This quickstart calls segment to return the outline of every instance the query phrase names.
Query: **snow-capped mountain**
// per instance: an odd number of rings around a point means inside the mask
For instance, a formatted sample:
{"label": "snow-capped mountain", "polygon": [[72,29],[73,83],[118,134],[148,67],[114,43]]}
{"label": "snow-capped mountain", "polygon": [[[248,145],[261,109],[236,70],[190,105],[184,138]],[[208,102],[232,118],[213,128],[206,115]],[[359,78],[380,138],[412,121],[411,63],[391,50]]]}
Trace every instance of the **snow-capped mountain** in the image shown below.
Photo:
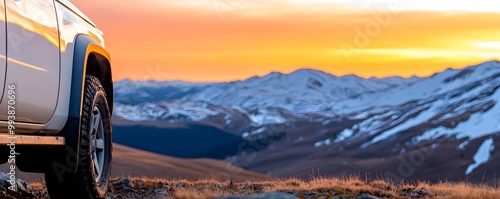
{"label": "snow-capped mountain", "polygon": [[245,108],[256,108],[277,107],[298,113],[308,113],[333,114],[333,111],[328,111],[332,106],[340,101],[351,99],[367,94],[379,92],[418,81],[418,78],[405,79],[396,77],[381,79],[374,78],[368,79],[361,78],[353,75],[338,77],[320,71],[310,70],[299,70],[290,74],[272,73],[263,77],[255,77],[247,80],[214,85],[207,88],[201,91],[184,97],[185,100],[200,100],[207,101],[220,105],[239,106]]}
{"label": "snow-capped mountain", "polygon": [[179,99],[189,94],[198,92],[202,90],[212,83],[192,83],[180,81],[164,82],[150,81],[136,82],[129,80],[123,80],[115,83],[114,88],[115,101],[120,104],[135,105],[146,102],[153,102],[165,100],[170,100]]}
{"label": "snow-capped mountain", "polygon": [[[425,158],[426,164],[436,165],[447,154],[435,151],[446,150],[451,154],[459,154],[453,165],[454,173],[447,179],[462,179],[467,175],[472,178],[499,166],[500,153],[494,145],[500,143],[500,62],[492,61],[458,70],[449,69],[426,78],[363,78],[352,75],[339,77],[316,70],[299,70],[290,74],[272,73],[263,77],[254,77],[244,81],[198,84],[182,82],[138,82],[124,81],[116,83],[118,103],[114,115],[129,121],[206,122],[214,124],[246,139],[286,131],[286,139],[274,141],[269,147],[258,150],[253,162],[243,161],[250,157],[244,152],[227,160],[235,164],[271,175],[288,175],[278,163],[274,166],[262,166],[276,161],[276,157],[287,157],[286,162],[290,165],[301,164],[304,158],[315,162],[330,157],[342,158],[341,163],[330,165],[334,170],[324,165],[310,164],[311,168],[320,167],[326,172],[350,172],[356,169],[380,172],[380,170],[364,168],[367,160],[377,168],[386,168],[388,164],[398,169],[399,157],[409,157],[418,151],[433,151],[432,160]],[[431,177],[442,170],[436,169],[432,172],[415,171],[411,174]],[[301,171],[304,175],[309,174],[310,168]]]}
{"label": "snow-capped mountain", "polygon": [[[120,81],[115,84],[115,94],[117,105],[118,115],[131,120],[138,120],[137,117],[147,120],[165,117],[166,116],[157,116],[155,111],[145,111],[137,112],[137,116],[124,115],[121,111],[124,106],[131,110],[131,106],[151,106],[145,103],[156,103],[160,101],[164,104],[171,100],[176,100],[205,102],[214,105],[223,106],[237,110],[243,113],[254,111],[267,112],[275,112],[266,109],[282,109],[294,114],[307,114],[332,115],[340,114],[335,109],[341,101],[356,99],[364,95],[381,92],[419,81],[421,78],[414,77],[407,79],[399,77],[365,79],[354,75],[343,76],[339,77],[319,71],[307,69],[302,69],[289,74],[283,74],[275,72],[263,77],[254,77],[247,80],[225,83],[193,83],[176,81],[172,82],[157,82],[153,81],[135,82],[128,80]],[[274,123],[283,122],[281,118],[274,117],[276,122],[271,120],[267,122],[255,121],[255,123]],[[172,106],[178,106],[175,102]],[[168,114],[168,112],[158,111]],[[153,115],[144,115],[149,113]],[[185,116],[189,118],[190,114]]]}

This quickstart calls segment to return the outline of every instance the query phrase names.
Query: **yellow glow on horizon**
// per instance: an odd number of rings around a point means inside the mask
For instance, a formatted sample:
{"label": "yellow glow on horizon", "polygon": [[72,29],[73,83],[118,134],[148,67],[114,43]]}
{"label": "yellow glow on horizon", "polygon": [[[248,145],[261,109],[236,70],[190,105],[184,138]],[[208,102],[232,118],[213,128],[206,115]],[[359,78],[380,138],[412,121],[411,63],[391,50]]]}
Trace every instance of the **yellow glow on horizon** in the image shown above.
{"label": "yellow glow on horizon", "polygon": [[[500,50],[500,41],[491,41],[487,42],[474,42],[474,45],[478,47],[490,49],[495,49]],[[496,53],[498,53],[497,51]]]}
{"label": "yellow glow on horizon", "polygon": [[165,0],[147,0],[139,5],[133,1],[110,0],[97,4],[82,0],[73,0],[105,33],[107,47],[113,58],[115,80],[125,79],[142,80],[152,79],[161,80],[183,80],[196,82],[241,80],[257,75],[262,76],[274,71],[288,73],[301,68],[311,68],[338,75],[355,74],[363,77],[412,76],[427,76],[450,67],[459,68],[500,58],[500,9],[489,0],[479,0],[475,2],[443,0],[438,2],[429,0],[412,1],[408,0],[288,0],[254,1],[237,0],[233,1],[217,0],[211,1],[199,0],[187,1]]}

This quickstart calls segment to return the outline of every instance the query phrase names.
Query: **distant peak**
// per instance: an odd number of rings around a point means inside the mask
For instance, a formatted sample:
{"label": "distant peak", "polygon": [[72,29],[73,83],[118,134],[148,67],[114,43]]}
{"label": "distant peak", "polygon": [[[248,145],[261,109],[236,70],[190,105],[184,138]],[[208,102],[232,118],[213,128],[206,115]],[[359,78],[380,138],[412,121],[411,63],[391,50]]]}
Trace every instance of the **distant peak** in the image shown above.
{"label": "distant peak", "polygon": [[315,72],[319,72],[320,70],[309,68],[302,68],[295,71],[304,71]]}
{"label": "distant peak", "polygon": [[244,80],[238,80],[233,82],[242,82],[254,80],[265,78],[270,78],[277,77],[282,75],[284,74],[278,71],[274,71],[272,72],[271,72],[265,75],[261,76],[256,75]]}
{"label": "distant peak", "polygon": [[[476,68],[479,70],[488,71],[492,70],[496,70],[500,69],[500,62],[497,60],[491,60],[472,67]],[[469,67],[467,68],[473,68],[471,67]]]}
{"label": "distant peak", "polygon": [[302,68],[304,69],[299,69],[289,74],[290,75],[305,75],[310,76],[321,75],[325,75],[337,77],[337,76],[334,75],[320,70],[313,69],[307,68]]}
{"label": "distant peak", "polygon": [[[354,74],[347,74],[349,75],[344,75],[339,77],[350,78],[363,78]],[[364,77],[363,79],[365,79]]]}
{"label": "distant peak", "polygon": [[274,71],[268,74],[269,75],[279,75],[277,76],[282,75],[284,74],[278,71]]}
{"label": "distant peak", "polygon": [[484,64],[500,64],[500,61],[498,60],[492,60],[488,61],[483,63]]}
{"label": "distant peak", "polygon": [[476,64],[466,67],[457,70],[472,70],[470,69],[477,70],[491,70],[500,68],[500,62],[497,60],[492,60],[484,62],[477,64]]}

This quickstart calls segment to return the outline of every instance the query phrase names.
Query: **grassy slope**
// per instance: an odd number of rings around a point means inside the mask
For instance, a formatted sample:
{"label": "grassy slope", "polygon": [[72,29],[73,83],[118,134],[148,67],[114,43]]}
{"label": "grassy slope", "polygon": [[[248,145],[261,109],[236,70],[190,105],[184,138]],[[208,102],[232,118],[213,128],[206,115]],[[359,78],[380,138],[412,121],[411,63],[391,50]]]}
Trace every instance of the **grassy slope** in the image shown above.
{"label": "grassy slope", "polygon": [[115,143],[113,154],[113,165],[112,172],[114,177],[119,176],[139,176],[159,178],[166,178],[195,180],[207,178],[222,180],[242,181],[250,179],[260,180],[269,178],[263,175],[244,170],[238,167],[235,167],[225,162],[211,159],[184,159],[165,156],[152,153],[116,144]]}

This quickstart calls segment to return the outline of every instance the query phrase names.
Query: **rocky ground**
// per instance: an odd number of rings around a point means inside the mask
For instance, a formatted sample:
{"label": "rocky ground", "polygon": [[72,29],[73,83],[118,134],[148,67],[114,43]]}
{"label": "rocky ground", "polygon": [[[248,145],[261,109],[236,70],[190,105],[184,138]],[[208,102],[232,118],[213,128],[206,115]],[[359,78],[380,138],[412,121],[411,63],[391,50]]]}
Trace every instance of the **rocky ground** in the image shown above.
{"label": "rocky ground", "polygon": [[[180,180],[153,179],[139,178],[125,178],[112,179],[108,192],[108,199],[166,198],[191,199],[206,199],[210,198],[219,199],[343,199],[350,198],[365,199],[388,198],[489,198],[500,198],[500,189],[496,187],[473,185],[462,183],[443,183],[431,185],[423,182],[417,183],[391,183],[384,180],[373,180],[369,182],[362,181],[358,178],[354,177],[340,179],[334,178],[322,178],[309,181],[303,181],[295,179],[268,181],[242,182],[236,183],[229,181],[222,182],[214,180],[186,181]],[[16,191],[7,190],[9,184],[7,175],[0,173],[0,198],[15,199],[19,198],[34,199],[45,199],[49,197],[44,184],[39,182],[27,183],[21,180],[15,180],[20,190]]]}

